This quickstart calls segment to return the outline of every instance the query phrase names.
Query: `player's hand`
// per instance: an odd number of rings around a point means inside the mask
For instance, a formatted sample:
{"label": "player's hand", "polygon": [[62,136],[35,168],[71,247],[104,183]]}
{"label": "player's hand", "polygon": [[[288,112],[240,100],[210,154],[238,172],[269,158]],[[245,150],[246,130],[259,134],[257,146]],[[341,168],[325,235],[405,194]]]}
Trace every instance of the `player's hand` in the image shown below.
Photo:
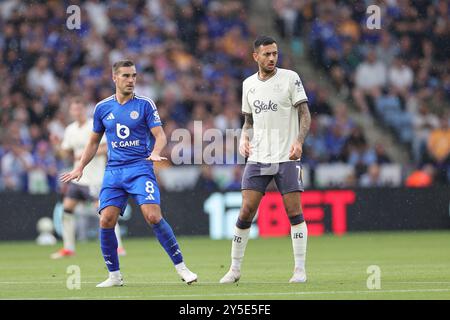
{"label": "player's hand", "polygon": [[162,157],[158,154],[153,154],[153,153],[147,158],[145,159],[147,160],[159,162],[160,161],[169,160],[165,157]]}
{"label": "player's hand", "polygon": [[49,135],[49,139],[52,145],[59,145],[61,143],[61,139],[56,135],[52,133],[52,134]]}
{"label": "player's hand", "polygon": [[289,156],[289,160],[297,160],[301,159],[302,153],[302,145],[300,142],[296,141],[292,144],[292,145],[290,149]]}
{"label": "player's hand", "polygon": [[64,183],[70,182],[71,181],[75,179],[78,182],[81,178],[83,174],[83,170],[81,168],[75,167],[71,172],[63,173],[60,177],[60,181]]}
{"label": "player's hand", "polygon": [[251,148],[249,140],[245,139],[241,139],[240,141],[239,150],[240,154],[244,157],[249,157],[251,153]]}

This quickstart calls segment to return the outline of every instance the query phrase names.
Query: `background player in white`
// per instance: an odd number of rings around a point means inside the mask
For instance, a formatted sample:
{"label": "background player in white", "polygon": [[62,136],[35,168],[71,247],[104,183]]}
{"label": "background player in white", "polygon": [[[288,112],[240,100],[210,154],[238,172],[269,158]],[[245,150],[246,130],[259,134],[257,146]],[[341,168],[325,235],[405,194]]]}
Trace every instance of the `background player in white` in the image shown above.
{"label": "background player in white", "polygon": [[284,205],[291,224],[291,234],[295,265],[293,275],[289,282],[306,282],[305,262],[307,239],[307,227],[303,216],[300,198],[300,193],[303,189],[301,177],[301,163],[302,147],[310,126],[311,118],[307,103],[307,98],[300,78],[296,72],[276,67],[278,55],[278,50],[276,42],[272,37],[260,36],[254,43],[253,59],[258,63],[258,72],[243,81],[242,108],[245,118],[241,136],[239,151],[244,157],[248,157],[242,180],[242,196],[243,200],[232,243],[231,256],[232,260],[230,269],[219,283],[232,283],[238,281],[241,276],[241,266],[250,231],[251,224],[268,184],[274,179],[283,199]]}
{"label": "background player in white", "polygon": [[[106,140],[104,139],[101,144],[97,155],[86,168],[83,177],[78,181],[73,181],[69,183],[68,187],[63,199],[63,209],[62,228],[63,248],[52,254],[50,258],[57,259],[75,255],[76,227],[74,213],[76,206],[82,201],[93,201],[97,207],[98,196],[102,183],[106,161],[106,155],[107,149]],[[93,123],[92,119],[87,117],[87,113],[86,106],[81,97],[74,97],[70,100],[69,111],[70,115],[74,122],[69,125],[65,130],[62,143],[55,135],[51,137],[54,146],[59,157],[66,158],[73,156],[75,167],[81,158],[82,153],[89,140],[92,129]],[[119,243],[118,254],[123,255],[127,254],[122,244],[119,225],[117,224],[115,228],[116,235]]]}

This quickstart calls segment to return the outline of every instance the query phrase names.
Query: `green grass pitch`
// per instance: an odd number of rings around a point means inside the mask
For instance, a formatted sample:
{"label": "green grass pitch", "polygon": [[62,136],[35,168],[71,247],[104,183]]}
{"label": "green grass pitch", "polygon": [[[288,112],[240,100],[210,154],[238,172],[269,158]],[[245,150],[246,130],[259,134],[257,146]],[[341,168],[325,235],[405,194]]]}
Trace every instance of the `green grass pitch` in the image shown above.
{"label": "green grass pitch", "polygon": [[[290,238],[251,239],[248,245],[239,284],[221,285],[217,282],[227,270],[230,262],[230,240],[211,240],[205,237],[179,237],[179,242],[188,267],[199,275],[199,282],[189,286],[181,282],[164,251],[153,237],[146,239],[124,239],[128,255],[121,258],[121,268],[125,283],[125,287],[105,288],[95,288],[96,284],[106,279],[107,273],[100,251],[99,243],[95,241],[77,244],[77,256],[61,260],[50,260],[49,255],[60,246],[38,246],[32,242],[0,242],[0,299],[114,299],[199,300],[218,299],[222,300],[313,299],[450,299],[450,231],[439,232],[353,233],[339,237],[331,235],[309,238],[307,260],[308,283],[302,284],[288,284],[294,266]],[[70,265],[78,266],[80,271],[81,289],[68,290],[67,281],[71,274],[67,272]],[[368,289],[367,282],[369,275],[366,270],[372,265],[380,267],[380,289]]]}

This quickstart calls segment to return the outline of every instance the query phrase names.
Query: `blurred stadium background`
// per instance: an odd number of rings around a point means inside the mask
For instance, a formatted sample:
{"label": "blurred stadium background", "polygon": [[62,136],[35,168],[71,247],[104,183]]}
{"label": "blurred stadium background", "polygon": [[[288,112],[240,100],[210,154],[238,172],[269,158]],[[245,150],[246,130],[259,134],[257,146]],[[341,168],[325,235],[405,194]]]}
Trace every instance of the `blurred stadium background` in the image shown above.
{"label": "blurred stadium background", "polygon": [[[61,197],[65,187],[58,182],[58,175],[70,167],[70,162],[59,159],[54,152],[54,137],[61,138],[65,128],[71,121],[68,112],[68,99],[73,95],[83,94],[91,112],[97,102],[113,93],[110,71],[113,62],[124,57],[136,61],[139,74],[136,92],[151,97],[156,103],[168,138],[178,128],[187,128],[194,137],[211,128],[222,129],[224,146],[235,145],[235,141],[227,141],[226,129],[242,128],[240,103],[242,80],[257,70],[251,56],[252,42],[257,35],[268,34],[277,38],[281,54],[279,66],[297,71],[302,78],[309,100],[312,122],[303,157],[306,191],[303,197],[304,210],[312,235],[331,233],[341,235],[354,231],[448,230],[450,225],[450,8],[446,0],[328,1],[297,0],[231,1],[190,0],[147,0],[29,1],[7,0],[0,2],[0,163],[0,241],[33,240],[38,236],[35,223],[42,217],[54,218],[57,236]],[[214,239],[228,239],[240,205],[240,182],[243,166],[238,164],[237,148],[224,148],[227,165],[177,165],[169,161],[156,168],[162,192],[163,209],[178,235],[207,236]],[[286,236],[289,232],[278,194],[269,192],[261,206],[252,237]],[[151,234],[132,203],[122,222],[124,237],[139,237]],[[81,206],[79,210],[79,239],[95,239],[97,222],[92,206]],[[68,6],[76,4],[81,8],[81,27],[73,30],[67,28]],[[368,5],[378,5],[381,15],[381,28],[372,30],[367,27]],[[164,151],[169,158],[178,141],[172,141]],[[194,121],[203,121],[200,130],[193,125]],[[448,241],[448,234],[441,233],[443,241]]]}

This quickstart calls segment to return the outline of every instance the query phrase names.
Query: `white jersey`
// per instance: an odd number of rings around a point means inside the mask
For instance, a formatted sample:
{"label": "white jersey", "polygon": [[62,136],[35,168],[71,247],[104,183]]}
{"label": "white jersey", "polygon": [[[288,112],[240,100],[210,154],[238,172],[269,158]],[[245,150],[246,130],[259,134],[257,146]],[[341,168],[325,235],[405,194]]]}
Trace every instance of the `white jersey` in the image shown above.
{"label": "white jersey", "polygon": [[[73,150],[75,158],[79,160],[76,160],[74,165],[77,165],[83,152],[91,136],[93,125],[93,119],[88,119],[81,127],[78,122],[73,122],[65,129],[64,136],[61,147],[65,150]],[[91,187],[99,187],[102,183],[106,162],[106,155],[96,155],[85,168],[82,176],[79,182],[73,180],[72,182]],[[104,136],[101,143],[105,143]]]}
{"label": "white jersey", "polygon": [[252,149],[248,160],[251,161],[265,163],[277,163],[289,161],[289,152],[291,146],[297,138],[299,133],[299,126],[298,109],[293,107],[296,103],[308,101],[305,91],[299,76],[296,72],[289,70],[277,68],[275,74],[270,78],[266,80],[261,80],[256,73],[243,81],[242,107],[243,113],[251,113],[253,118],[253,136],[250,142]]}

